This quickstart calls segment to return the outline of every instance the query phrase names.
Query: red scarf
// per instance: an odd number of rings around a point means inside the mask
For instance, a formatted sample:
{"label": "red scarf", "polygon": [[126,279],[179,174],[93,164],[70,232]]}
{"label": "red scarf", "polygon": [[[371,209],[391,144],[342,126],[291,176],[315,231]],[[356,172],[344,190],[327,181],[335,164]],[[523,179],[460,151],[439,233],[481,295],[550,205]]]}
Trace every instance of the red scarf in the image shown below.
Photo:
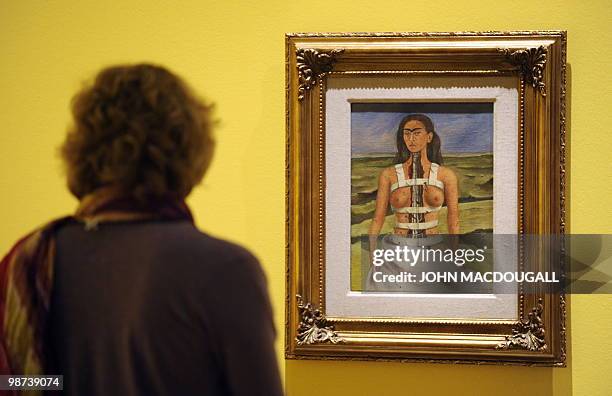
{"label": "red scarf", "polygon": [[193,222],[192,215],[184,201],[173,196],[150,198],[140,201],[114,188],[107,187],[98,190],[82,199],[74,216],[68,216],[57,219],[37,229],[17,242],[0,263],[0,374],[25,375],[44,374],[46,360],[44,343],[53,279],[55,248],[55,232],[63,225],[70,221],[76,220],[84,223],[86,229],[95,229],[98,223],[149,219],[154,220],[187,220]]}

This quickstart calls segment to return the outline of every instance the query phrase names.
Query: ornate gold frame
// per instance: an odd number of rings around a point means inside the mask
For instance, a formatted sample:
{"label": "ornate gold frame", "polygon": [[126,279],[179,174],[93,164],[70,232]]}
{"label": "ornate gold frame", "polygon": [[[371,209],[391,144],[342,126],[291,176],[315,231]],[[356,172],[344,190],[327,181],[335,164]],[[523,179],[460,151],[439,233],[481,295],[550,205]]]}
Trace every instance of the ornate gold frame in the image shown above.
{"label": "ornate gold frame", "polygon": [[[286,321],[286,357],[292,359],[348,359],[491,363],[566,366],[566,302],[564,293],[549,294],[542,292],[518,295],[519,321],[419,320],[361,320],[325,317],[325,248],[324,244],[325,178],[324,163],[326,78],[331,73],[340,74],[397,73],[463,75],[516,75],[520,99],[519,107],[518,232],[527,234],[563,234],[565,230],[565,159],[566,31],[561,31],[511,32],[307,34],[286,34],[286,254],[287,276]],[[564,274],[563,257],[541,256],[533,270],[542,271],[554,269]]]}

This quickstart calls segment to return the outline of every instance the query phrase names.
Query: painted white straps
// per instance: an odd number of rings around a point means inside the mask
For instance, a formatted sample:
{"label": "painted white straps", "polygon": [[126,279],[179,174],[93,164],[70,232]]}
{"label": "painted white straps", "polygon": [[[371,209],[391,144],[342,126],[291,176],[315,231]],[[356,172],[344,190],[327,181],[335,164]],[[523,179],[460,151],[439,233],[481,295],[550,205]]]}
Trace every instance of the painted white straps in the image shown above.
{"label": "painted white straps", "polygon": [[415,230],[425,230],[427,229],[436,227],[438,224],[438,219],[427,222],[417,223],[405,223],[397,222],[396,225],[397,228]]}
{"label": "painted white straps", "polygon": [[396,208],[392,206],[392,210],[396,213],[405,214],[407,213],[412,214],[423,214],[428,213],[435,212],[439,211],[442,207],[443,206],[433,207],[408,207]]}
{"label": "painted white straps", "polygon": [[395,165],[395,169],[398,181],[390,186],[392,192],[399,188],[412,186],[419,185],[432,185],[437,187],[443,190],[444,186],[443,182],[437,179],[437,175],[439,167],[439,165],[435,163],[431,163],[429,178],[416,178],[406,179],[405,176],[403,166],[402,164]]}
{"label": "painted white straps", "polygon": [[[430,185],[435,186],[443,190],[445,185],[437,178],[439,168],[439,164],[435,163],[431,163],[429,174],[429,178],[416,178],[406,179],[404,171],[403,164],[395,164],[395,170],[397,177],[397,182],[392,184],[391,188],[391,192],[403,187],[422,185]],[[423,206],[415,207],[405,206],[407,207],[396,208],[392,206],[393,212],[401,214],[424,214],[439,211],[442,206],[434,207]],[[408,223],[396,222],[396,228],[415,230],[423,230],[435,227],[438,225],[438,219],[426,222],[418,223]]]}

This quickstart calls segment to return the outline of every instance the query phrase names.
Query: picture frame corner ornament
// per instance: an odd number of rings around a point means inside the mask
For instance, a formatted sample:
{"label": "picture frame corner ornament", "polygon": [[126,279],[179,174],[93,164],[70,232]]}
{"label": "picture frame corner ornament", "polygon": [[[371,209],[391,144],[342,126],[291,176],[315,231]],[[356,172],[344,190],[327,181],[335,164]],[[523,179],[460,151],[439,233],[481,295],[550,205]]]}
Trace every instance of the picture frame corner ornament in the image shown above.
{"label": "picture frame corner ornament", "polygon": [[296,63],[298,74],[298,102],[304,99],[306,92],[316,85],[316,83],[328,73],[332,71],[334,66],[337,61],[337,56],[343,53],[345,49],[320,50],[312,48],[298,48],[296,51]]}
{"label": "picture frame corner ornament", "polygon": [[505,340],[497,344],[495,349],[526,349],[535,352],[544,352],[549,350],[545,340],[545,331],[542,318],[543,308],[543,299],[539,298],[537,303],[528,314],[527,320],[518,322],[514,329],[512,330],[513,334],[505,337]]}
{"label": "picture frame corner ornament", "polygon": [[497,48],[498,52],[505,56],[508,62],[518,67],[520,73],[526,81],[544,97],[546,97],[546,85],[544,81],[544,70],[546,66],[548,51],[545,46],[541,45],[537,47],[531,47],[524,49]]}
{"label": "picture frame corner ornament", "polygon": [[320,309],[316,309],[311,303],[305,303],[301,295],[297,294],[296,297],[300,320],[298,326],[296,340],[298,346],[316,344],[327,343],[336,344],[346,342],[343,338],[339,337],[335,330],[333,325],[329,323]]}

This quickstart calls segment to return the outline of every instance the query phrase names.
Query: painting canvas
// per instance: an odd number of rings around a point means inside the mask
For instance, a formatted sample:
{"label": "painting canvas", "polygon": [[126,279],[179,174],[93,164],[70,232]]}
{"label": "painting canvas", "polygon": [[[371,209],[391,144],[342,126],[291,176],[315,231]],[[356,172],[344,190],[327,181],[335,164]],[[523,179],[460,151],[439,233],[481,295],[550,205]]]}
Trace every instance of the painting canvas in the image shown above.
{"label": "painting canvas", "polygon": [[[362,241],[365,236],[372,233],[372,223],[375,213],[380,178],[389,173],[393,174],[397,163],[410,162],[410,158],[403,160],[398,156],[402,139],[406,119],[425,117],[430,120],[440,145],[440,154],[436,159],[424,158],[422,162],[437,163],[457,178],[457,229],[449,229],[447,221],[448,215],[448,206],[446,201],[438,211],[429,217],[438,219],[438,225],[427,230],[428,234],[433,233],[448,234],[457,232],[463,234],[493,232],[493,153],[494,107],[492,102],[366,102],[351,104],[351,291],[361,291],[366,271]],[[399,213],[393,213],[392,205],[388,205],[379,234],[387,234],[403,231],[395,228]]]}

